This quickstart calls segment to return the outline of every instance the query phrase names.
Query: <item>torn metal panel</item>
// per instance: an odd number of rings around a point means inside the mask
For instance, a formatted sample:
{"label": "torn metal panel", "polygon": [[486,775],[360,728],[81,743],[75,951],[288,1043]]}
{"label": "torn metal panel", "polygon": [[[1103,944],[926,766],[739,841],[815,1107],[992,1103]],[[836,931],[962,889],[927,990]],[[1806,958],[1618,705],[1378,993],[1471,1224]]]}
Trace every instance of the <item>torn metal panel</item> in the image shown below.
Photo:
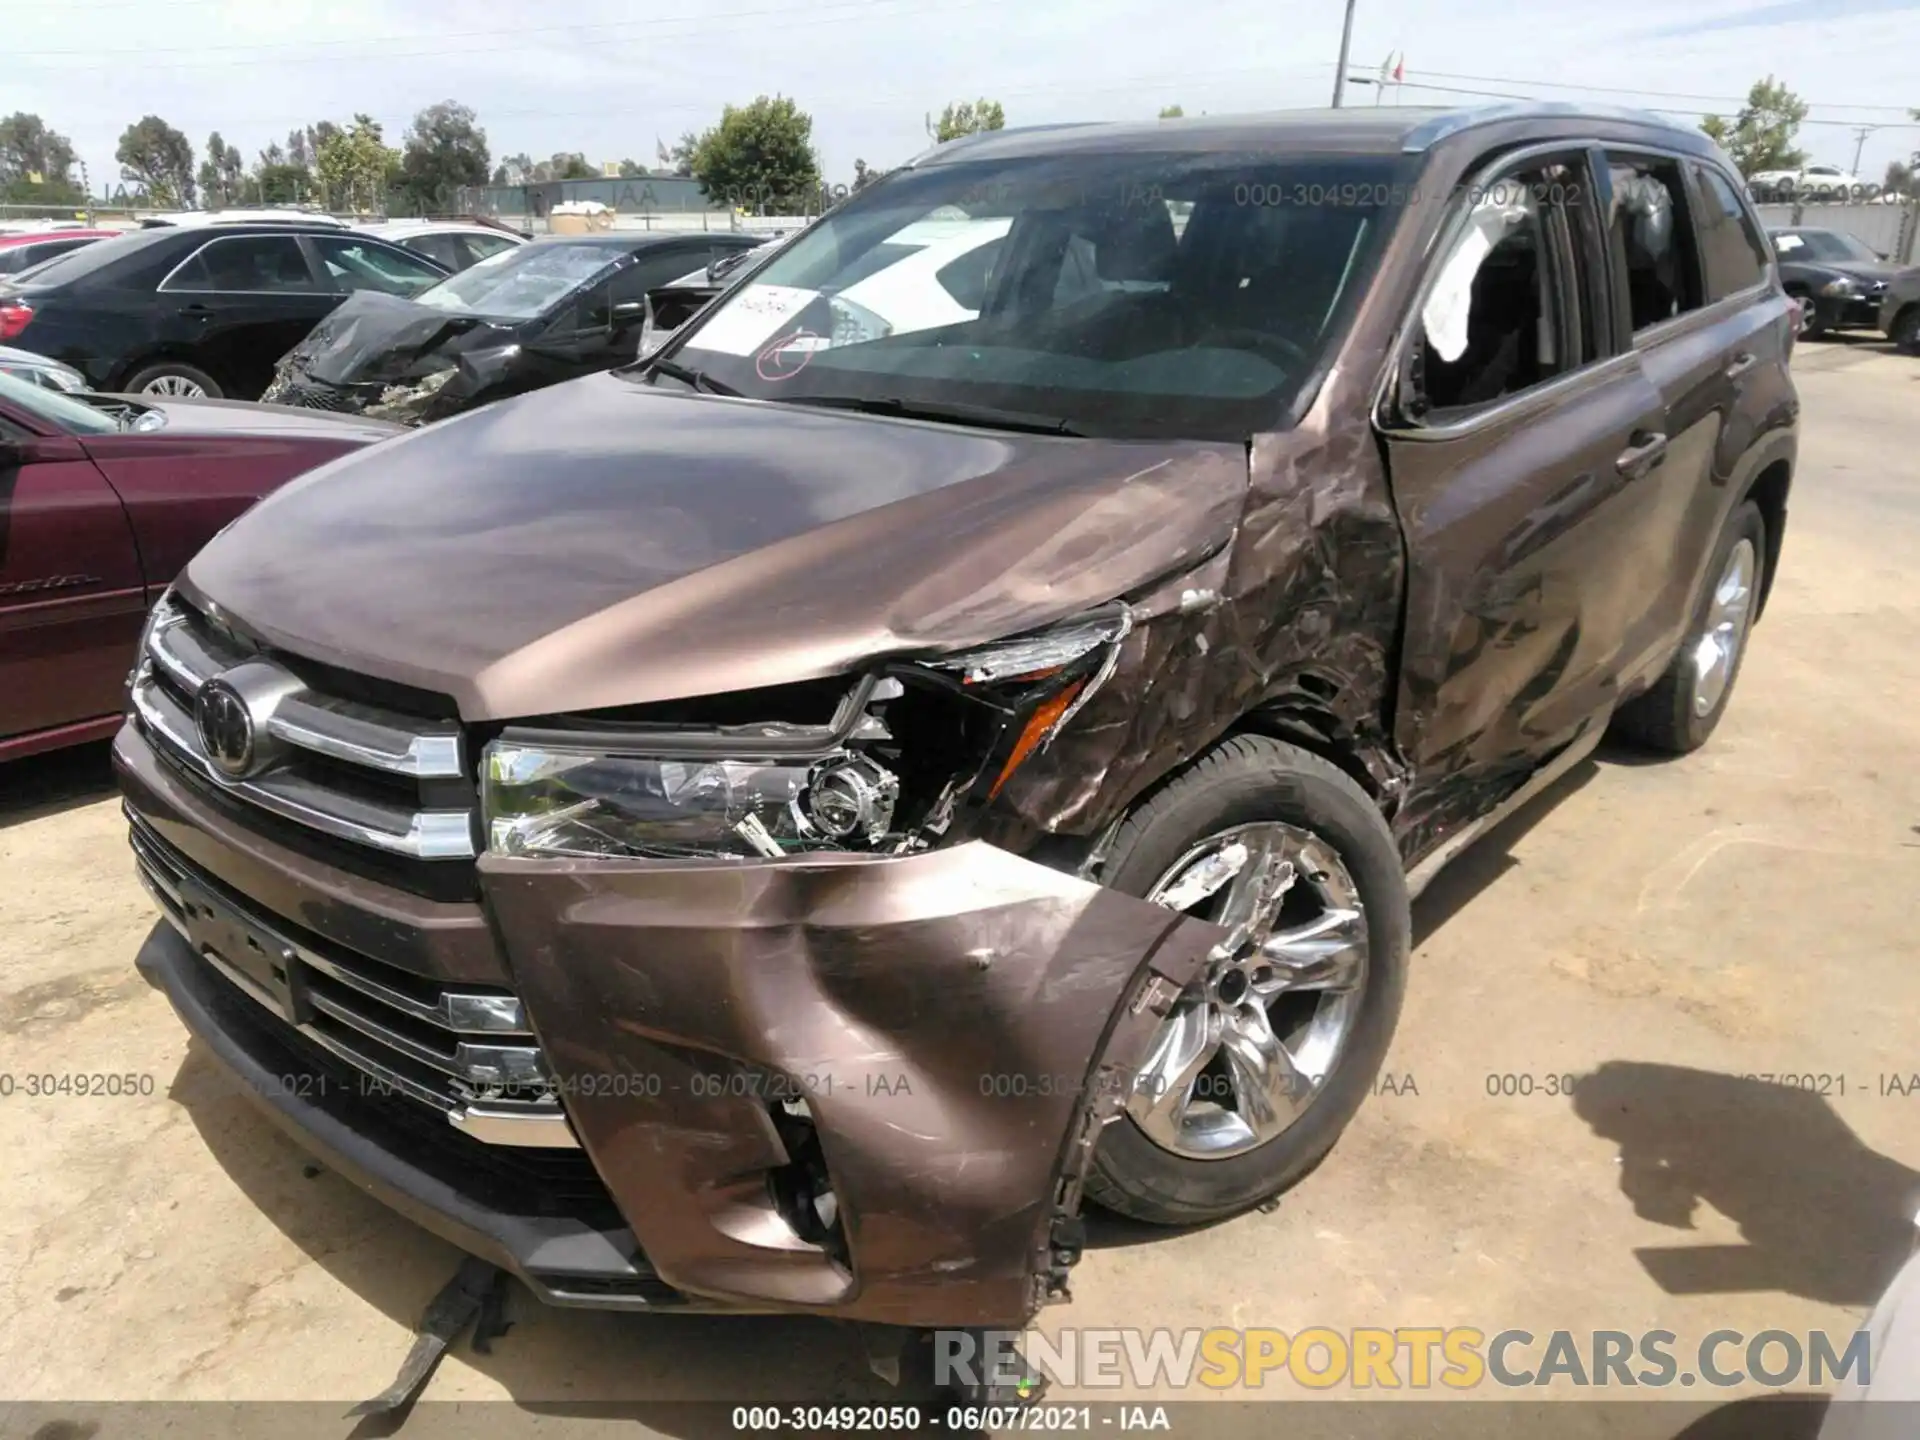
{"label": "torn metal panel", "polygon": [[[1080,1118],[1144,1056],[1155,1019],[1144,1006],[1127,1022],[1129,996],[1174,993],[1198,972],[1221,930],[973,842],[911,857],[814,856],[767,864],[482,860],[482,877],[524,997],[582,1140],[660,1276],[679,1290],[743,1304],[773,1303],[867,1320],[925,1325],[1023,1319],[1050,1292],[1063,1183],[1078,1186]],[[792,1156],[775,1118],[786,1100],[802,1100],[817,1129],[844,1241],[808,1241],[777,1199]],[[1109,1074],[1088,1083],[1104,1047]]]}
{"label": "torn metal panel", "polygon": [[1391,686],[1405,556],[1382,459],[1365,414],[1333,401],[1353,387],[1334,385],[1299,430],[1256,437],[1249,448],[1249,498],[1230,548],[1130,598],[1132,626],[1119,647],[1113,675],[1040,754],[1021,767],[1001,797],[1007,811],[1039,830],[1087,835],[1112,822],[1140,792],[1207,748],[1229,729],[1269,710],[1284,723],[1289,707],[1365,770],[1377,793],[1391,794],[1405,771],[1382,726]]}
{"label": "torn metal panel", "polygon": [[419,424],[454,413],[482,399],[551,381],[522,342],[518,328],[372,291],[360,291],[329,314],[279,364],[262,402],[359,413],[404,424]]}

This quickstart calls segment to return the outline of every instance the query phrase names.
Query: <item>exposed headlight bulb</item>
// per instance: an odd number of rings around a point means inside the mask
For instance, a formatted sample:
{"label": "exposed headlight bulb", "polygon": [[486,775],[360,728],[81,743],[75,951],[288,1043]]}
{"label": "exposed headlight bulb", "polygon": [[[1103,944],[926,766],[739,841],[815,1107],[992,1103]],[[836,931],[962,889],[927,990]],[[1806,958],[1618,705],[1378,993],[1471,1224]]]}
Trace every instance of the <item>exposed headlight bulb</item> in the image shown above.
{"label": "exposed headlight bulb", "polygon": [[890,828],[899,789],[897,778],[873,761],[861,755],[841,755],[825,761],[815,768],[797,804],[809,825],[823,837],[842,841],[858,837],[871,842],[883,838]]}

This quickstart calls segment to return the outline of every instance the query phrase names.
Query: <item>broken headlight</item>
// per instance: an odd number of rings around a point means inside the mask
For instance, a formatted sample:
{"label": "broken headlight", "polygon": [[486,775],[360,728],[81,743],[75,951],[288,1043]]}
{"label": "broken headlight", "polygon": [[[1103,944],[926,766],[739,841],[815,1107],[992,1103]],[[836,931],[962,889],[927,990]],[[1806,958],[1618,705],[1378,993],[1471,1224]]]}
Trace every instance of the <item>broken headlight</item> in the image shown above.
{"label": "broken headlight", "polygon": [[811,759],[669,759],[495,741],[487,750],[482,779],[489,848],[495,853],[520,856],[773,858],[810,849],[846,849],[877,843],[891,827],[899,782],[885,766],[851,750]]}
{"label": "broken headlight", "polygon": [[409,417],[424,409],[458,373],[457,367],[449,366],[431,372],[420,378],[387,385],[375,400],[366,407],[366,414],[373,418]]}

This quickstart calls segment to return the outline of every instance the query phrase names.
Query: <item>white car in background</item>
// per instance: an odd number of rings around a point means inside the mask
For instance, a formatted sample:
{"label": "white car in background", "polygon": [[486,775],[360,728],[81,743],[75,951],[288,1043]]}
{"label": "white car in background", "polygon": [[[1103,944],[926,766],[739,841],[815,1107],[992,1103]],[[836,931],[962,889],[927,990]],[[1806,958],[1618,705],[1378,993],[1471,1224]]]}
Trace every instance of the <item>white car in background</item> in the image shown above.
{"label": "white car in background", "polygon": [[462,271],[498,253],[527,243],[529,237],[505,226],[477,221],[395,220],[357,227],[363,232],[413,251],[455,273]]}
{"label": "white car in background", "polygon": [[1796,196],[1818,200],[1864,199],[1875,188],[1856,175],[1831,165],[1810,165],[1798,170],[1775,170],[1756,173],[1748,179],[1748,188],[1757,199],[1784,198]]}

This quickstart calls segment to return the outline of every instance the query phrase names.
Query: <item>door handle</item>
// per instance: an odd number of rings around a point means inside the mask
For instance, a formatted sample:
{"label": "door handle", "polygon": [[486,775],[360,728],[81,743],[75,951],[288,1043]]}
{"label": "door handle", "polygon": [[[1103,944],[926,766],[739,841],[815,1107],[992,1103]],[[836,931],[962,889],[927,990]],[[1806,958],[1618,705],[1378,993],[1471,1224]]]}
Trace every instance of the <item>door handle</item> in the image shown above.
{"label": "door handle", "polygon": [[1664,433],[1641,431],[1635,431],[1628,449],[1621,452],[1616,459],[1617,472],[1634,479],[1658,465],[1663,458],[1668,445],[1668,438]]}
{"label": "door handle", "polygon": [[1730,379],[1738,378],[1752,368],[1757,362],[1757,358],[1752,352],[1741,352],[1728,364],[1724,372],[1726,377]]}
{"label": "door handle", "polygon": [[196,319],[204,319],[211,318],[216,312],[212,307],[197,303],[193,303],[182,307],[181,313],[185,316]]}

